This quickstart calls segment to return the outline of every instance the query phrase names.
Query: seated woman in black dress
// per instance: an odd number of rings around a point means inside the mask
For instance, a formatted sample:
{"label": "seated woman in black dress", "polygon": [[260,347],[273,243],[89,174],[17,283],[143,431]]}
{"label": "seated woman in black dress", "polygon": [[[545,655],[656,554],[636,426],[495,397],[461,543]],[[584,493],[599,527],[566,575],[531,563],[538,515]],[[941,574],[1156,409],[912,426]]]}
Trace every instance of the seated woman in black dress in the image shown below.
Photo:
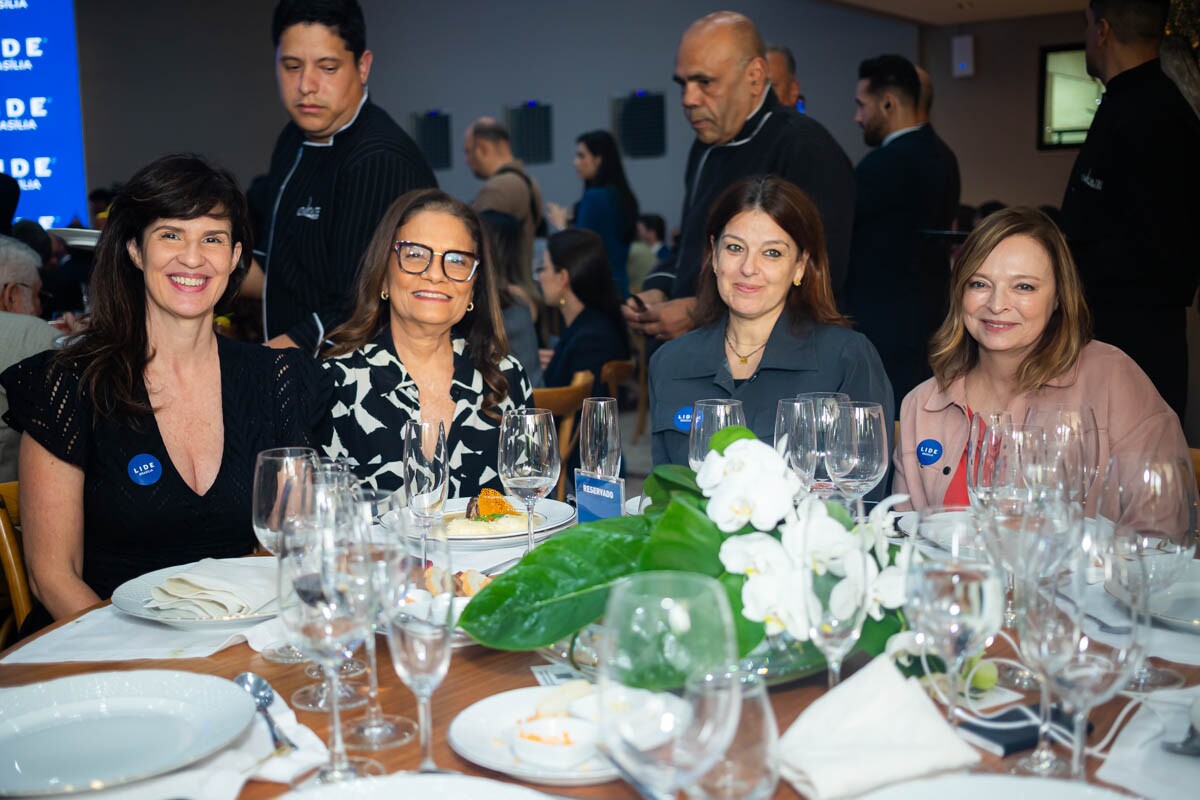
{"label": "seated woman in black dress", "polygon": [[246,202],[233,176],[192,155],[165,156],[134,174],[114,201],[96,251],[91,287],[93,304],[85,332],[63,351],[42,353],[11,367],[0,378],[9,398],[8,424],[22,432],[19,472],[25,554],[31,589],[40,604],[22,628],[29,631],[109,597],[118,585],[146,572],[207,557],[234,557],[252,552],[251,497],[256,453],[271,447],[309,444],[318,371],[304,353],[236,342],[214,334],[214,307],[233,296],[250,260],[251,244]]}
{"label": "seated woman in black dress", "polygon": [[687,464],[692,404],[701,399],[733,398],[743,401],[747,424],[762,441],[772,441],[778,400],[806,392],[835,391],[848,394],[851,400],[882,403],[886,420],[894,419],[893,392],[877,351],[866,337],[851,329],[834,304],[820,213],[808,195],[789,182],[774,175],[746,178],[730,186],[714,203],[706,225],[710,247],[700,272],[694,330],[662,346],[650,360],[649,395],[653,429],[652,450],[654,464]]}
{"label": "seated woman in black dress", "polygon": [[554,348],[540,350],[544,371],[544,384],[548,387],[568,386],[577,371],[591,370],[595,379],[594,394],[605,395],[609,392],[600,381],[601,369],[608,361],[629,359],[630,350],[628,336],[603,241],[594,231],[568,228],[549,237],[538,279],[547,305],[559,307],[566,324]]}
{"label": "seated woman in black dress", "polygon": [[403,426],[410,418],[441,422],[445,425],[450,472],[448,497],[471,497],[484,487],[504,490],[497,471],[500,420],[507,409],[531,406],[531,389],[519,361],[509,356],[489,247],[477,212],[437,189],[411,191],[397,199],[382,217],[365,252],[352,316],[330,334],[334,343],[322,365],[333,375],[332,437],[325,444],[326,456],[349,458],[358,476],[384,490],[395,491],[403,485]]}

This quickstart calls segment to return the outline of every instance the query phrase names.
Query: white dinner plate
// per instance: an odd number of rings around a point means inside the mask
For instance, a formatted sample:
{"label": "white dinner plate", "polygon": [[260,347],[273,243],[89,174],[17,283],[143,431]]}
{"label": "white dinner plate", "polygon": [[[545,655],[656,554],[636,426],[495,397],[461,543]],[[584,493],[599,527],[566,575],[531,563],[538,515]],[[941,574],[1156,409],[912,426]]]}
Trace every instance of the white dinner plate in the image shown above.
{"label": "white dinner plate", "polygon": [[462,711],[451,723],[447,738],[452,749],[462,757],[480,766],[510,775],[521,780],[551,786],[582,786],[603,783],[616,779],[620,776],[614,766],[600,755],[573,769],[555,769],[518,761],[509,744],[512,730],[518,722],[535,715],[537,703],[557,687],[541,686],[506,691],[477,702]]}
{"label": "white dinner plate", "polygon": [[899,532],[905,536],[911,537],[916,535],[919,519],[919,511],[907,511],[905,512],[898,512],[896,523]]}
{"label": "white dinner plate", "polygon": [[454,774],[431,774],[397,773],[380,777],[372,777],[289,792],[283,797],[298,800],[394,800],[398,798],[434,798],[450,800],[549,800],[548,796],[524,786],[476,777]]}
{"label": "white dinner plate", "polygon": [[[536,504],[534,512],[534,542],[540,542],[573,523],[576,518],[576,511],[570,504],[551,499],[542,499]],[[457,536],[448,537],[453,549],[470,550],[479,550],[513,546],[526,540],[527,534],[525,528],[512,533],[492,535],[468,536]],[[464,514],[470,498],[455,498],[446,501],[444,511],[447,516]],[[508,497],[509,502],[517,509],[522,510],[524,506],[518,498]]]}
{"label": "white dinner plate", "polygon": [[973,800],[1063,800],[1129,800],[1128,796],[1102,787],[1073,781],[1031,777],[979,774],[957,774],[900,783],[862,795],[862,800],[927,800],[932,797],[969,797]]}
{"label": "white dinner plate", "polygon": [[104,789],[166,773],[204,759],[237,739],[253,721],[256,709],[250,695],[227,679],[181,671],[141,670],[82,674],[0,691],[0,796],[23,796],[61,794]]}
{"label": "white dinner plate", "polygon": [[[1186,565],[1186,569],[1171,586],[1154,591],[1150,596],[1149,613],[1153,620],[1167,627],[1181,631],[1200,634],[1200,562],[1193,560]],[[1105,590],[1122,602],[1128,602],[1128,593],[1112,580],[1105,582]]]}
{"label": "white dinner plate", "polygon": [[[127,581],[116,589],[112,597],[112,605],[122,612],[132,616],[184,629],[199,628],[226,627],[264,621],[278,615],[278,603],[273,600],[257,611],[242,615],[235,615],[213,618],[195,618],[171,609],[146,608],[145,604],[151,597],[151,590],[172,574],[190,570],[197,562],[157,570]],[[217,560],[230,562],[257,561],[266,564],[274,562],[276,558],[268,556]]]}

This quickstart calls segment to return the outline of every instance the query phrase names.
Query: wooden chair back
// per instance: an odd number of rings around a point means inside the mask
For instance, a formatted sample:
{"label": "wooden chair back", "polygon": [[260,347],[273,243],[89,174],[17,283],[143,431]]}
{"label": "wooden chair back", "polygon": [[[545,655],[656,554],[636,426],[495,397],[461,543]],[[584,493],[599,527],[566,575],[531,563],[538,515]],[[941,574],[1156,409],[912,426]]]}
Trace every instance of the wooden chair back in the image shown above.
{"label": "wooden chair back", "polygon": [[0,483],[0,563],[8,593],[8,601],[11,608],[3,610],[3,617],[0,623],[0,650],[15,640],[18,629],[32,609],[32,603],[19,535],[16,529],[20,524],[18,481]]}
{"label": "wooden chair back", "polygon": [[550,410],[558,420],[558,435],[560,456],[562,467],[555,497],[560,501],[565,501],[569,458],[577,443],[577,435],[575,418],[582,406],[583,400],[592,395],[595,378],[590,370],[575,372],[570,386],[564,387],[533,389],[533,399],[536,407]]}
{"label": "wooden chair back", "polygon": [[635,365],[633,360],[614,360],[605,363],[601,370],[600,381],[605,384],[610,396],[619,400],[619,392],[620,386],[634,378],[635,374]]}

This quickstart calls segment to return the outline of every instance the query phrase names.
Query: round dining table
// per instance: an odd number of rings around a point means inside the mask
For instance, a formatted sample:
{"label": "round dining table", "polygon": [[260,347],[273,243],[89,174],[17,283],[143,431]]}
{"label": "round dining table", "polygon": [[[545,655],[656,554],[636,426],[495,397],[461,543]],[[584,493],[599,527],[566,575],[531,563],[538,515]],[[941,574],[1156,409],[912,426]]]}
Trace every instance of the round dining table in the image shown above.
{"label": "round dining table", "polygon": [[[475,702],[504,691],[538,685],[530,667],[547,662],[536,653],[495,651],[477,645],[455,650],[449,673],[433,699],[434,750],[439,767],[471,775],[518,783],[515,778],[479,767],[456,754],[447,742],[447,729],[456,715]],[[204,658],[95,662],[70,662],[0,665],[0,687],[9,687],[89,672],[142,669],[173,669],[231,678],[244,671],[251,670],[265,676],[284,699],[313,680],[304,674],[304,665],[281,665],[266,660],[243,642]],[[787,729],[802,711],[826,691],[824,672],[786,685],[772,687],[770,695],[781,733]],[[416,718],[417,710],[413,695],[399,680],[391,664],[388,648],[381,638],[378,646],[380,697],[385,712]],[[636,798],[634,790],[622,781],[583,787],[533,787],[552,795],[585,798]],[[370,757],[380,762],[389,773],[417,769],[420,750],[415,740],[401,747],[369,752]],[[1119,697],[1093,710],[1090,718],[1095,727],[1088,743],[1099,742],[1110,729],[1127,700]],[[239,796],[245,800],[274,797],[288,791],[288,785],[254,780],[247,783]],[[297,710],[297,719],[328,741],[329,715]],[[1003,759],[985,752],[977,771],[1007,773],[1020,754]],[[1188,686],[1200,684],[1200,667],[1169,664],[1184,675]],[[799,797],[793,787],[781,780],[775,796],[781,798]],[[1100,760],[1088,759],[1088,778],[1092,781]],[[845,672],[847,676],[864,663],[862,659],[850,661]],[[346,720],[363,713],[359,708],[344,713]],[[70,621],[62,620],[39,636]]]}

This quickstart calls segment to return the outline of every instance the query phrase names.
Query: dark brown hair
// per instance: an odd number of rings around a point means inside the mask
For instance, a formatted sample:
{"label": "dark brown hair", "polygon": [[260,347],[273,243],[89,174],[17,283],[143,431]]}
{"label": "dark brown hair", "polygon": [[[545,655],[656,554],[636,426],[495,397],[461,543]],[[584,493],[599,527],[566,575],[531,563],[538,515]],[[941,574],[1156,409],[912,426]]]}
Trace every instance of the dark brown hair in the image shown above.
{"label": "dark brown hair", "polygon": [[969,281],[1001,242],[1013,236],[1026,236],[1034,240],[1050,258],[1058,304],[1036,345],[1018,368],[1017,387],[1019,391],[1036,390],[1072,367],[1083,348],[1091,339],[1091,319],[1075,264],[1062,233],[1045,213],[1029,207],[1012,207],[996,211],[984,218],[970,234],[959,253],[950,273],[950,301],[948,315],[930,341],[930,364],[943,392],[954,380],[965,375],[979,363],[979,346],[965,328],[962,303]]}
{"label": "dark brown hair", "polygon": [[714,270],[714,247],[730,220],[744,211],[756,210],[765,213],[792,238],[800,252],[809,258],[801,285],[789,288],[785,303],[794,331],[809,323],[830,324],[849,327],[849,320],[837,311],[829,278],[829,264],[822,223],[818,209],[806,193],[788,181],[775,175],[763,175],[743,179],[729,186],[712,205],[707,222],[708,247],[699,276],[696,306],[691,316],[698,327],[719,321],[729,309],[718,292]]}
{"label": "dark brown hair", "polygon": [[252,258],[252,237],[246,200],[232,174],[193,154],[178,154],[161,157],[134,174],[112,201],[107,221],[97,244],[90,284],[91,307],[85,333],[57,354],[58,363],[70,367],[83,365],[81,387],[91,395],[98,415],[116,417],[132,423],[154,411],[147,401],[141,400],[145,368],[152,358],[146,325],[146,293],[144,273],[132,262],[127,245],[143,246],[143,234],[158,219],[193,219],[208,215],[231,222],[231,248],[241,243],[241,256],[216,307],[220,307],[234,297]]}
{"label": "dark brown hair", "polygon": [[462,222],[471,236],[480,262],[472,282],[471,302],[475,305],[452,327],[452,334],[466,338],[470,358],[491,391],[483,400],[484,413],[495,416],[491,408],[504,401],[508,394],[508,381],[497,365],[508,352],[509,346],[502,319],[490,245],[477,212],[439,189],[419,189],[404,194],[391,205],[380,220],[365,251],[357,285],[355,307],[349,319],[330,334],[333,345],[324,355],[329,358],[351,352],[373,341],[389,323],[391,305],[379,295],[386,283],[386,274],[396,257],[393,247],[399,228],[420,212],[446,213]]}

